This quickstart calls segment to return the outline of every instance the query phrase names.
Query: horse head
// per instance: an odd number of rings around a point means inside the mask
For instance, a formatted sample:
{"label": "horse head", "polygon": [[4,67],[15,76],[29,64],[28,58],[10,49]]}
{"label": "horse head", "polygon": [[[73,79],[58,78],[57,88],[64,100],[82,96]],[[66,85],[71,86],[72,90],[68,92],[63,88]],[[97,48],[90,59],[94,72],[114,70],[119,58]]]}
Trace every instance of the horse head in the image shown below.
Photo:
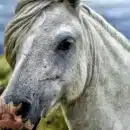
{"label": "horse head", "polygon": [[31,120],[34,124],[38,121],[41,116],[45,116],[49,109],[54,106],[58,103],[62,103],[63,99],[68,103],[75,101],[83,92],[86,80],[90,78],[88,71],[90,72],[89,63],[86,61],[90,58],[86,56],[87,45],[84,44],[84,33],[82,27],[82,22],[79,16],[79,2],[75,0],[56,1],[52,0],[51,1],[41,0],[27,0],[23,1],[21,0],[18,5],[16,10],[16,14],[13,20],[8,26],[6,30],[5,42],[7,58],[10,64],[14,69],[12,77],[5,91],[2,96],[4,97],[6,104],[13,101],[16,105],[22,102],[22,108],[21,113],[23,117]]}

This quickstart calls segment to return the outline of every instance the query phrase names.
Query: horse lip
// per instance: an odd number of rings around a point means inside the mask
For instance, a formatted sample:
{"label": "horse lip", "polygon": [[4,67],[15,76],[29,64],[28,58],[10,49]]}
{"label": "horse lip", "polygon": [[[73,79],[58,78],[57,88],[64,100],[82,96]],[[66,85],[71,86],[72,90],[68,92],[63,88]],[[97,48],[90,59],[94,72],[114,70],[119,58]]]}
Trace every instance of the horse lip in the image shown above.
{"label": "horse lip", "polygon": [[[54,108],[55,111],[55,106],[57,106],[57,104],[59,103],[59,100],[54,100],[48,107],[46,107],[41,111],[41,115],[39,117],[37,117],[37,119],[34,121],[33,119],[31,120],[31,118],[29,117],[28,117],[29,115],[26,117],[25,120],[29,120],[33,122],[33,121],[35,122],[34,124],[34,126],[32,130],[36,130],[36,129],[42,117],[44,118],[46,118],[46,116],[47,116],[48,112],[50,112]],[[53,112],[53,111],[52,112]],[[50,113],[49,113],[50,114]],[[36,121],[36,122],[35,121]]]}
{"label": "horse lip", "polygon": [[36,130],[38,125],[40,121],[40,117],[38,120],[34,125],[33,129],[31,130]]}
{"label": "horse lip", "polygon": [[39,123],[41,119],[40,116],[38,117],[34,120],[31,118],[27,116],[27,117],[21,119],[23,119],[23,123],[27,123],[25,122],[30,121],[31,122],[31,126],[32,124],[33,126],[32,130],[36,130]]}

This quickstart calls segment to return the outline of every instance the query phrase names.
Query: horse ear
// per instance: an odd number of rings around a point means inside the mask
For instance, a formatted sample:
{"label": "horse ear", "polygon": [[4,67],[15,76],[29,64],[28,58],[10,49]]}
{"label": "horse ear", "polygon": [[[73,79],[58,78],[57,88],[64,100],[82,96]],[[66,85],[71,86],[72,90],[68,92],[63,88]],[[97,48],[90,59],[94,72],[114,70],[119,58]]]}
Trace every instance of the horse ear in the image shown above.
{"label": "horse ear", "polygon": [[70,4],[74,7],[77,7],[79,4],[80,0],[68,0]]}

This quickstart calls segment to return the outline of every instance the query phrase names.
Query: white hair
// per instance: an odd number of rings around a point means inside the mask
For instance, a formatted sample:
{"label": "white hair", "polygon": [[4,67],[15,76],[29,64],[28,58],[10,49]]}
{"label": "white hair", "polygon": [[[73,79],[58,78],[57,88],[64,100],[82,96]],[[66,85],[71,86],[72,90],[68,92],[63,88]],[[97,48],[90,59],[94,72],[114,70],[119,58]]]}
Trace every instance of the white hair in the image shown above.
{"label": "white hair", "polygon": [[14,67],[15,63],[15,59],[17,50],[18,50],[18,46],[22,43],[22,41],[27,33],[30,29],[34,22],[40,15],[47,6],[51,4],[55,0],[20,0],[15,11],[15,15],[13,19],[8,25],[5,31],[5,50],[6,56],[8,63],[12,66],[10,67]]}

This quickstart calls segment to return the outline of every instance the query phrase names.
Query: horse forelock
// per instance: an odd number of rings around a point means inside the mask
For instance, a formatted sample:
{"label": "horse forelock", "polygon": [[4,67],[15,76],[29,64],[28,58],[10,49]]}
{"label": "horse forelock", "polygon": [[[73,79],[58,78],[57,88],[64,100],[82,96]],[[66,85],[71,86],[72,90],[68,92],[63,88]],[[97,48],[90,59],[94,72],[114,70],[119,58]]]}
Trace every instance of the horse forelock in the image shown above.
{"label": "horse forelock", "polygon": [[28,32],[34,23],[44,10],[45,8],[51,4],[55,0],[48,0],[50,1],[44,0],[20,0],[15,11],[15,15],[11,22],[7,25],[7,27],[5,31],[5,41],[4,39],[5,50],[6,58],[8,62],[11,66],[13,68],[14,68],[16,55],[18,48],[18,47],[22,42],[25,36]]}

